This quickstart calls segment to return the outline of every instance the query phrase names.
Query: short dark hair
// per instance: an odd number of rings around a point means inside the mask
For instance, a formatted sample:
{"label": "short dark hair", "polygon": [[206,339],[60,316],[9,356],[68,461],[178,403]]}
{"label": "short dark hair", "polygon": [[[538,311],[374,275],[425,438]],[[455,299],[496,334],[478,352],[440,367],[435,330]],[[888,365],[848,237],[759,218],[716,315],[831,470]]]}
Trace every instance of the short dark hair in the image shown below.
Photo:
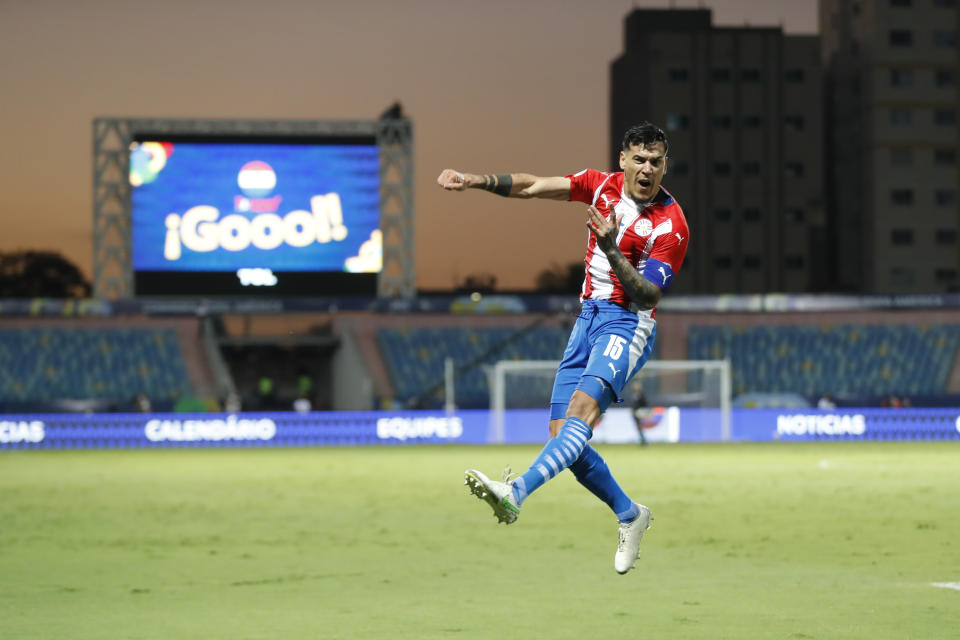
{"label": "short dark hair", "polygon": [[669,148],[669,145],[663,130],[648,121],[644,121],[626,130],[621,145],[621,150],[625,151],[629,150],[631,146],[645,146],[658,142],[662,142],[664,146],[665,156]]}

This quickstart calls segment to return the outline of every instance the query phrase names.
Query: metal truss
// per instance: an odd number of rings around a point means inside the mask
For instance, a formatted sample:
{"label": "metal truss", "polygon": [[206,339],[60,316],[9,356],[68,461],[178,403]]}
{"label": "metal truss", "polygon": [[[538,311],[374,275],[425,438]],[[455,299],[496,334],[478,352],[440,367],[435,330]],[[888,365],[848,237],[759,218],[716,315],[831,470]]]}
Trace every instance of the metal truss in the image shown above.
{"label": "metal truss", "polygon": [[380,210],[383,239],[383,265],[378,280],[378,296],[411,298],[416,294],[413,243],[413,128],[410,119],[401,117],[364,121],[236,120],[96,118],[93,123],[94,297],[101,299],[133,298],[131,235],[131,189],[129,181],[129,147],[137,134],[188,135],[215,136],[219,135],[310,136],[363,135],[376,137],[380,157]]}

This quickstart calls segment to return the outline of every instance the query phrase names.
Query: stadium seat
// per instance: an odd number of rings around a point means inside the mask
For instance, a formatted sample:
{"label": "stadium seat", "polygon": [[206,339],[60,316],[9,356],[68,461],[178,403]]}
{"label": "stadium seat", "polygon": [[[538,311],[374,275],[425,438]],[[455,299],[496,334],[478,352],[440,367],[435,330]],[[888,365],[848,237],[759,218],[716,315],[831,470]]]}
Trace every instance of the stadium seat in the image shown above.
{"label": "stadium seat", "polygon": [[[557,327],[543,327],[521,333],[514,328],[445,327],[426,329],[380,329],[377,335],[378,343],[396,392],[398,401],[405,404],[434,388],[439,389],[427,402],[434,406],[440,406],[444,373],[444,362],[447,357],[453,358],[455,366],[459,368],[473,362],[477,365],[459,373],[455,383],[456,401],[460,408],[483,408],[489,406],[489,387],[485,367],[501,360],[559,360],[568,338],[568,330]],[[538,388],[528,389],[529,395],[536,397],[537,406],[546,406],[549,400],[549,386],[545,390]]]}
{"label": "stadium seat", "polygon": [[48,403],[66,399],[93,399],[125,404],[141,391],[152,399],[165,400],[189,392],[189,383],[176,331],[172,329],[0,329],[0,403]]}
{"label": "stadium seat", "polygon": [[798,393],[808,396],[818,396],[825,392],[842,395],[932,395],[945,393],[950,373],[960,341],[960,325],[917,326],[911,325],[838,325],[820,327],[792,326],[734,328],[723,326],[692,326],[688,335],[688,357],[692,359],[730,359],[732,364],[734,394],[753,393]]}

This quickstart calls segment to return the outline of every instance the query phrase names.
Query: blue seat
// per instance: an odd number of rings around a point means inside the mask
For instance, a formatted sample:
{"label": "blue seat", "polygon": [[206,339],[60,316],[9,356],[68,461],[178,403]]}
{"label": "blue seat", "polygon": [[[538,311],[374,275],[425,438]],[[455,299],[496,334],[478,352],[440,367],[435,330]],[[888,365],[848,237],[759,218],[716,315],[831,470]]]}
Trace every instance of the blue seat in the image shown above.
{"label": "blue seat", "polygon": [[143,392],[152,398],[168,398],[189,392],[189,382],[176,331],[172,329],[55,329],[0,329],[0,401],[33,402],[40,403],[68,399],[88,398],[113,402],[128,402],[137,392]]}
{"label": "blue seat", "polygon": [[826,392],[855,395],[880,395],[893,394],[920,395],[944,393],[960,342],[960,325],[915,326],[911,325],[838,325],[825,327],[787,326],[735,328],[710,326],[692,327],[688,335],[688,357],[692,359],[731,359],[734,392],[794,392],[814,397]]}
{"label": "blue seat", "polygon": [[[489,406],[489,387],[485,366],[500,360],[558,360],[561,356],[568,336],[566,330],[554,327],[538,328],[519,335],[514,327],[445,327],[433,329],[380,329],[377,334],[378,343],[399,401],[406,402],[441,384],[443,380],[445,359],[450,356],[458,369],[474,361],[477,365],[460,373],[455,383],[457,404],[462,408],[481,408]],[[530,388],[528,394],[537,396],[541,406],[545,406],[549,399],[549,389],[545,392],[538,388]],[[439,405],[441,399],[438,391],[433,403]]]}

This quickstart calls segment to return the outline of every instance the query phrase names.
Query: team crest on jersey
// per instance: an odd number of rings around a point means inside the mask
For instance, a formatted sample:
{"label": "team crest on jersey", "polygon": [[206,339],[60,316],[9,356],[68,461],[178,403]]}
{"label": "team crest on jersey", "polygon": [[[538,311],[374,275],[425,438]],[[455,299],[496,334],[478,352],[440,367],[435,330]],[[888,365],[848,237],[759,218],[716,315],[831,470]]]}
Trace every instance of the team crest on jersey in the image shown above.
{"label": "team crest on jersey", "polygon": [[652,233],[653,227],[652,223],[649,219],[645,218],[640,218],[637,222],[634,228],[636,232],[639,236],[644,237],[648,236]]}

